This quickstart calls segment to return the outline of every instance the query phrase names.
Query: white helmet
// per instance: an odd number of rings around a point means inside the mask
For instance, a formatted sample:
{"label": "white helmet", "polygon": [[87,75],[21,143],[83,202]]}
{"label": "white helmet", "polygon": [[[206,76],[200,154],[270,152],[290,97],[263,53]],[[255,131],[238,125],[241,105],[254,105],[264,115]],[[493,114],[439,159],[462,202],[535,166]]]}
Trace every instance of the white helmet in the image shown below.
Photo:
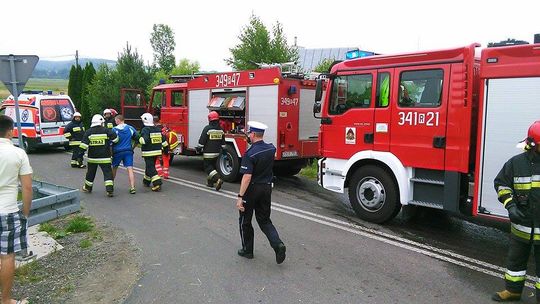
{"label": "white helmet", "polygon": [[143,122],[144,126],[154,126],[154,120],[152,114],[148,113],[144,113],[141,117],[141,118]]}
{"label": "white helmet", "polygon": [[98,126],[102,125],[105,121],[102,115],[99,114],[95,114],[92,118],[91,123],[91,127]]}
{"label": "white helmet", "polygon": [[81,113],[79,112],[75,112],[73,115],[73,117],[82,117]]}
{"label": "white helmet", "polygon": [[110,109],[106,109],[103,111],[103,115],[108,114],[112,114],[112,113]]}

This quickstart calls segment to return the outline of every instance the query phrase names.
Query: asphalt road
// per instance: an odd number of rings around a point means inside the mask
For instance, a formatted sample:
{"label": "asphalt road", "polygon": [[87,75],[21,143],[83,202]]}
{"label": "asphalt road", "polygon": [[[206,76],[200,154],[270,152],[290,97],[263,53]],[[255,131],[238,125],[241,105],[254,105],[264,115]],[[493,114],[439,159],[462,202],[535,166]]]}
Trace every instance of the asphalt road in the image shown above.
{"label": "asphalt road", "polygon": [[[491,293],[503,287],[502,274],[506,252],[506,224],[474,223],[433,211],[423,211],[411,220],[397,219],[384,226],[359,221],[345,203],[345,198],[318,188],[315,182],[296,177],[279,179],[274,187],[272,219],[287,247],[287,260],[278,266],[273,251],[255,221],[255,259],[247,260],[236,255],[240,242],[235,197],[239,184],[226,184],[219,193],[204,186],[205,180],[201,159],[181,157],[174,160],[171,170],[171,179],[165,182],[162,192],[154,193],[141,185],[142,175],[137,173],[138,194],[128,195],[127,173],[120,169],[116,182],[114,199],[105,196],[101,173],[97,174],[93,194],[81,194],[84,208],[91,215],[110,222],[133,236],[141,249],[143,274],[125,303],[490,303]],[[36,177],[43,180],[76,188],[82,187],[85,171],[68,167],[70,156],[60,149],[31,154],[30,158]],[[535,303],[528,288],[523,298],[525,303]],[[144,168],[142,158],[136,156],[136,168]]]}

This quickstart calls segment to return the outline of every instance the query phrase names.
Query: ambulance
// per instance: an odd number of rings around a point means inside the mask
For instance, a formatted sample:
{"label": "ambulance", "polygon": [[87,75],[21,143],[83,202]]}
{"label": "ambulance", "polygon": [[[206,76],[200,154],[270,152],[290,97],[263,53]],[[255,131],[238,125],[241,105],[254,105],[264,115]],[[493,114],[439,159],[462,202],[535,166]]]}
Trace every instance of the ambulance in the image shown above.
{"label": "ambulance", "polygon": [[[19,110],[23,140],[22,147],[25,151],[30,152],[36,149],[43,147],[63,146],[68,148],[68,142],[63,134],[65,126],[72,120],[75,109],[73,102],[68,95],[61,94],[53,96],[52,91],[44,92],[28,91],[24,91],[19,97]],[[0,113],[10,117],[16,122],[15,102],[13,96],[9,96],[0,106]],[[16,127],[13,134],[13,139],[14,144],[18,145],[18,131]]]}

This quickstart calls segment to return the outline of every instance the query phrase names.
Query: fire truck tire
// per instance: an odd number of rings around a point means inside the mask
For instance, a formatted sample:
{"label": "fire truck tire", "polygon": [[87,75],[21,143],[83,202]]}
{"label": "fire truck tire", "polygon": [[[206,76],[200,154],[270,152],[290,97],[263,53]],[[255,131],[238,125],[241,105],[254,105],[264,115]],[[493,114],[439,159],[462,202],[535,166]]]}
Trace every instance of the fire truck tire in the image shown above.
{"label": "fire truck tire", "polygon": [[216,167],[221,177],[224,181],[231,182],[235,182],[239,180],[240,176],[240,159],[237,155],[235,149],[231,145],[227,145],[224,149],[225,153],[219,156],[217,160]]}
{"label": "fire truck tire", "polygon": [[353,175],[349,185],[349,198],[352,206],[358,217],[364,220],[375,223],[384,223],[394,218],[399,213],[401,206],[399,199],[399,191],[395,181],[387,171],[377,166],[372,165],[368,165],[357,170]]}

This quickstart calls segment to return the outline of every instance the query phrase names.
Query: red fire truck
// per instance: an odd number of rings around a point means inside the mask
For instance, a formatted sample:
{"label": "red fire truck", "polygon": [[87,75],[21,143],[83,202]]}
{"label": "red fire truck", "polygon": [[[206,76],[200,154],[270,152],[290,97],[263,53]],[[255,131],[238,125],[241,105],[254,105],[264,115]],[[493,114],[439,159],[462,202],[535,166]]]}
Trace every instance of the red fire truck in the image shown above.
{"label": "red fire truck", "polygon": [[482,50],[480,57],[475,55],[479,43],[460,48],[393,55],[379,55],[341,62],[333,67],[328,75],[324,94],[323,89],[325,82],[318,79],[314,114],[320,113],[321,124],[319,133],[320,153],[318,183],[326,189],[341,193],[348,192],[351,205],[359,217],[372,222],[383,223],[395,217],[403,205],[423,206],[445,210],[450,212],[504,219],[508,213],[498,201],[493,185],[494,178],[506,160],[521,152],[515,145],[526,137],[528,125],[540,118],[540,44],[489,48]]}
{"label": "red fire truck", "polygon": [[315,94],[315,81],[306,79],[300,74],[289,72],[283,73],[281,67],[272,67],[263,69],[200,75],[183,83],[165,84],[154,86],[150,102],[146,105],[139,90],[122,90],[121,104],[122,112],[128,121],[137,125],[141,114],[147,111],[159,116],[162,124],[177,132],[180,143],[174,154],[196,155],[196,147],[202,130],[208,123],[207,116],[210,111],[217,111],[220,115],[220,123],[226,134],[226,155],[222,155],[218,160],[217,168],[225,181],[234,181],[238,179],[241,158],[249,146],[244,131],[247,121],[252,120],[263,122],[270,127],[265,134],[265,141],[273,143],[277,148],[274,172],[278,175],[293,175],[299,172],[309,158],[318,156],[318,135],[319,121],[313,117],[311,110]]}

